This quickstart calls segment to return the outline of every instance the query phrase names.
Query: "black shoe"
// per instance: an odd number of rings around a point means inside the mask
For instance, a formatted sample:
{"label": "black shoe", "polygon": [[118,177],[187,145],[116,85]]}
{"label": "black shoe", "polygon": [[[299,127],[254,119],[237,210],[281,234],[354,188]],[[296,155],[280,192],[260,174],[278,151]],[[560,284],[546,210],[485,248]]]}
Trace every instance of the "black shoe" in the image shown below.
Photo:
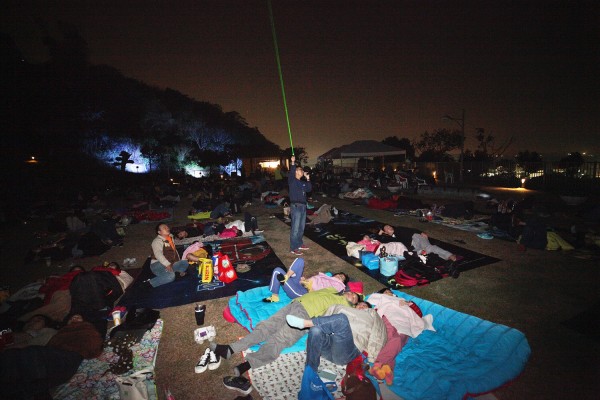
{"label": "black shoe", "polygon": [[250,394],[252,390],[252,386],[249,380],[243,377],[226,376],[223,379],[224,386],[229,389],[235,390],[245,395]]}
{"label": "black shoe", "polygon": [[277,274],[277,276],[276,276],[278,281],[282,284],[286,281],[285,276],[284,274]]}
{"label": "black shoe", "polygon": [[453,278],[456,279],[459,277],[460,273],[455,263],[453,262],[451,262],[447,267],[448,274]]}

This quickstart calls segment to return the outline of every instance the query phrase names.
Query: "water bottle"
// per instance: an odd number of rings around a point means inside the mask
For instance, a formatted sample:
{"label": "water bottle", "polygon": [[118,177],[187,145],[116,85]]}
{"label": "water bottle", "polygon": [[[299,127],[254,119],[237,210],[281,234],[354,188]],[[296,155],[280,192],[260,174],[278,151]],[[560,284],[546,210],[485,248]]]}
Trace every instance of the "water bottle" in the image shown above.
{"label": "water bottle", "polygon": [[219,252],[215,252],[212,257],[213,265],[213,279],[218,280],[219,270],[219,261],[221,253]]}
{"label": "water bottle", "polygon": [[203,305],[196,304],[195,309],[195,317],[197,325],[200,326],[204,324],[205,312],[206,307],[207,306]]}

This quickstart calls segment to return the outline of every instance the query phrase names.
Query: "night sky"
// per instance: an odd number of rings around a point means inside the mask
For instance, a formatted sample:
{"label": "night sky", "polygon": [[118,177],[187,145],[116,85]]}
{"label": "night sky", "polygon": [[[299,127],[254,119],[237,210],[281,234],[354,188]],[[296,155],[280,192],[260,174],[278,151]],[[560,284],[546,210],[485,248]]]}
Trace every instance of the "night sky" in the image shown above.
{"label": "night sky", "polygon": [[[474,148],[476,127],[496,136],[496,146],[515,136],[507,156],[522,150],[539,151],[548,157],[572,151],[600,154],[600,7],[596,1],[461,1],[294,1],[272,0],[294,146],[306,147],[311,161],[332,147],[362,139],[383,139],[389,136],[415,138],[439,128],[459,129],[456,123],[441,120],[444,114],[460,117],[464,107],[467,148]],[[59,20],[74,24],[88,44],[92,63],[112,65],[125,75],[158,87],[175,89],[195,99],[221,105],[224,111],[237,111],[269,139],[283,147],[290,147],[266,0],[212,1],[197,0],[160,2],[114,1],[3,1],[0,10],[2,31],[11,34],[29,62],[43,62],[45,53],[34,17],[41,17],[51,24]]]}

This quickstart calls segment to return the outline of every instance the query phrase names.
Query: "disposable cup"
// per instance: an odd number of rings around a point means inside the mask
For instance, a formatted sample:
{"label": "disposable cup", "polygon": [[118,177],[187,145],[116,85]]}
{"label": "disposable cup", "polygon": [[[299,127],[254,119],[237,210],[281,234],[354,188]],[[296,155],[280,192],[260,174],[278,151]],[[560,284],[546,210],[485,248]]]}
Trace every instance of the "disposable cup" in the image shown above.
{"label": "disposable cup", "polygon": [[121,324],[121,312],[117,310],[115,311],[113,311],[112,314],[114,325],[115,326],[117,326]]}

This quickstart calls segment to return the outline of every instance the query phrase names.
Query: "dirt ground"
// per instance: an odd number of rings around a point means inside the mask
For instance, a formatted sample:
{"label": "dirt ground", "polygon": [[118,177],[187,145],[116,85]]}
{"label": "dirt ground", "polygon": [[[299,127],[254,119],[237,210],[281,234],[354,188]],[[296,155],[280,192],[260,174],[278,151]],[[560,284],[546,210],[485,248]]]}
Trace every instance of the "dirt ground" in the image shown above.
{"label": "dirt ground", "polygon": [[[597,383],[600,379],[600,344],[560,324],[598,301],[599,261],[578,259],[562,252],[532,250],[518,251],[516,244],[500,240],[481,240],[475,234],[428,223],[423,223],[412,217],[395,217],[392,213],[353,205],[345,200],[317,197],[317,208],[324,202],[345,210],[397,226],[405,226],[427,231],[431,237],[450,242],[459,239],[467,243],[463,247],[501,259],[496,263],[462,273],[458,279],[445,279],[426,286],[406,290],[411,294],[478,317],[515,328],[525,333],[532,350],[532,355],[522,375],[516,381],[493,393],[499,399],[597,398]],[[221,381],[242,358],[236,354],[232,359],[223,361],[219,369],[195,375],[194,366],[208,344],[198,345],[193,341],[194,320],[192,304],[160,310],[165,323],[156,364],[156,380],[160,397],[167,386],[178,400],[197,399],[235,399],[239,394],[225,388]],[[24,253],[30,248],[30,243],[19,238],[31,237],[33,231],[42,229],[43,221],[33,221],[3,235],[0,283],[16,288],[47,274],[66,272],[71,261],[46,267],[43,261],[22,266]],[[76,261],[88,269],[106,260],[122,261],[126,258],[137,257],[139,267],[149,254],[149,246],[154,234],[154,224],[138,224],[127,226],[125,246],[113,248],[101,256]],[[305,254],[308,275],[321,271],[344,270],[354,280],[364,281],[366,293],[380,289],[381,285],[334,255],[307,239],[304,243],[311,247]],[[289,252],[289,227],[277,219],[268,217],[275,211],[255,203],[248,208],[258,219],[265,237],[284,264],[289,265],[294,258]],[[230,298],[223,298],[204,302],[207,307],[205,324],[217,327],[217,342],[228,343],[245,334],[244,329],[223,319],[222,312]],[[172,226],[185,224],[191,200],[185,198],[176,208]],[[250,394],[255,399],[262,398],[254,391]]]}

